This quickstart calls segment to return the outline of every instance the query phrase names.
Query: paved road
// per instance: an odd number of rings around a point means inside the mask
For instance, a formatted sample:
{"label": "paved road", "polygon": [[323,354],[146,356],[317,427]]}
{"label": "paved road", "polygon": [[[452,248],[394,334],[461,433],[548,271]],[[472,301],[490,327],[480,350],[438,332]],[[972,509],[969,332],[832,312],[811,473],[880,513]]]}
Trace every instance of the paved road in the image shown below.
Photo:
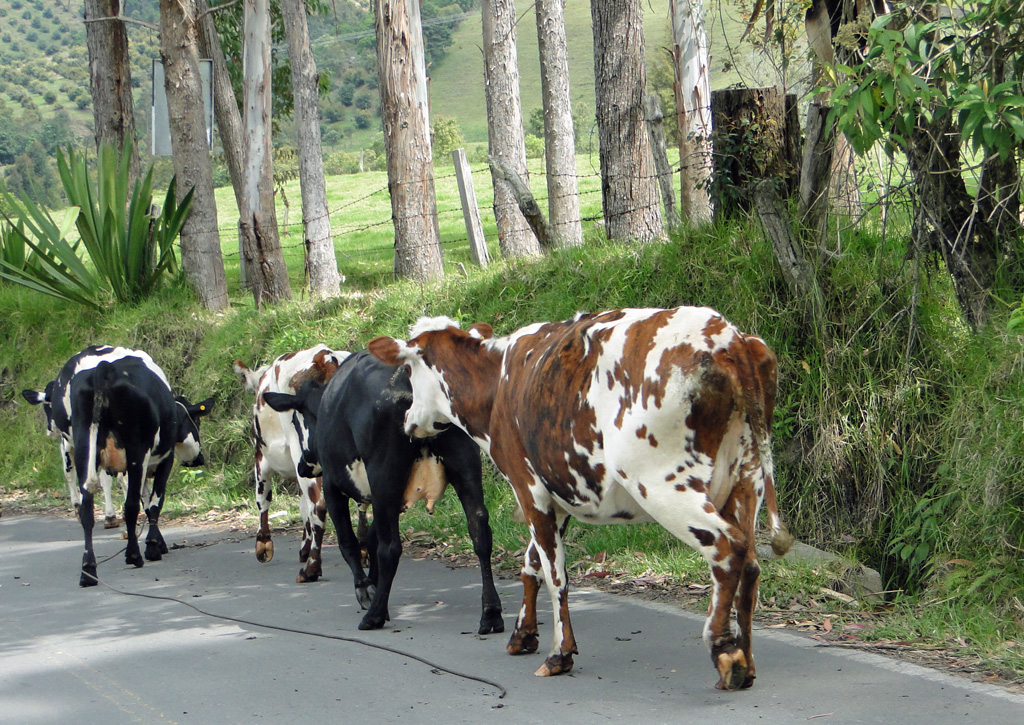
{"label": "paved road", "polygon": [[[348,574],[336,550],[327,551],[323,581],[296,586],[297,543],[283,536],[277,539],[277,556],[269,565],[257,564],[249,535],[167,528],[170,555],[141,569],[125,568],[118,534],[97,531],[95,549],[100,560],[99,577],[112,588],[175,600],[129,597],[104,587],[78,588],[81,535],[76,521],[52,517],[10,516],[0,518],[0,723],[248,723],[252,722],[441,723],[590,723],[635,718],[647,724],[688,722],[791,723],[813,719],[824,723],[1024,723],[1024,697],[874,655],[819,647],[814,640],[770,629],[754,632],[759,679],[750,691],[723,694],[714,690],[715,673],[699,636],[703,619],[670,607],[587,590],[573,591],[573,619],[582,650],[570,675],[546,680],[532,676],[541,656],[508,657],[503,650],[507,634],[478,637],[479,582],[476,568],[451,569],[438,561],[403,559],[392,600],[390,626],[379,632],[358,632],[359,613]],[[415,660],[355,643],[265,628],[249,622],[282,626],[393,647],[499,684],[508,691],[503,699],[495,686],[444,673]],[[518,580],[498,582],[509,630],[521,596]],[[230,621],[198,612],[185,604],[244,621]],[[542,625],[542,650],[551,632]]]}

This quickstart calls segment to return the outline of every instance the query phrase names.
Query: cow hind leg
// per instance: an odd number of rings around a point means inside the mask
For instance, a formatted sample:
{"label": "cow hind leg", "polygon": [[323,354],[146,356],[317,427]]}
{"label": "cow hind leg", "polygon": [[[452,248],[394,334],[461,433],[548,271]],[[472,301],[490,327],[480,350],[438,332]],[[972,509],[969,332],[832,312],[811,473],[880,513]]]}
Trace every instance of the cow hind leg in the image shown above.
{"label": "cow hind leg", "polygon": [[255,476],[256,501],[259,524],[256,535],[255,551],[257,562],[266,563],[273,559],[274,549],[269,521],[269,509],[273,499],[273,493],[269,478],[263,469],[264,460],[261,451],[257,448],[256,459],[254,468]]}
{"label": "cow hind leg", "polygon": [[399,512],[397,508],[382,511],[374,503],[374,521],[371,531],[371,537],[376,539],[376,575],[375,579],[376,589],[367,611],[359,625],[359,630],[370,630],[382,628],[386,622],[390,620],[389,605],[390,593],[402,552],[402,547],[399,529]]}
{"label": "cow hind leg", "polygon": [[[363,610],[369,607],[375,593],[374,580],[362,569],[362,559],[359,544],[352,529],[349,507],[349,498],[335,488],[329,488],[332,493],[323,495],[327,510],[335,527],[339,548],[352,573],[357,600]],[[373,537],[373,527],[371,527],[371,540]],[[325,490],[329,487],[325,485]]]}
{"label": "cow hind leg", "polygon": [[94,586],[98,584],[97,569],[97,564],[93,549],[92,532],[94,524],[93,497],[89,491],[82,495],[79,510],[79,518],[83,528],[85,548],[83,554],[79,585],[83,587]]}
{"label": "cow hind leg", "polygon": [[322,576],[322,558],[321,549],[324,533],[326,514],[327,509],[322,497],[320,484],[314,479],[300,479],[300,484],[303,488],[303,514],[304,522],[303,545],[304,559],[300,551],[300,560],[305,563],[296,579],[297,583],[316,582]]}
{"label": "cow hind leg", "polygon": [[757,604],[760,569],[754,550],[751,548],[744,563],[741,575],[735,603],[737,623],[740,631],[740,646],[745,655],[748,667],[744,681],[739,685],[743,688],[750,688],[756,676],[751,644],[752,640],[752,623],[754,610]]}
{"label": "cow hind leg", "polygon": [[713,584],[709,615],[704,628],[704,639],[710,649],[712,662],[719,674],[719,680],[715,688],[722,690],[734,690],[749,686],[752,682],[752,671],[753,664],[749,648],[749,635],[745,637],[740,633],[739,642],[732,626],[732,608],[743,573],[743,563],[746,551],[738,551],[739,546],[723,533],[715,539],[714,554],[706,550],[702,552],[709,561]]}
{"label": "cow hind leg", "polygon": [[[173,465],[173,458],[169,457],[157,466],[153,476],[153,485],[151,494],[146,504],[146,513],[149,525],[146,541],[145,557],[149,561],[160,561],[163,555],[168,553],[168,549],[159,527],[159,516],[161,512],[166,489],[166,483]],[[144,489],[140,484],[139,491]]]}

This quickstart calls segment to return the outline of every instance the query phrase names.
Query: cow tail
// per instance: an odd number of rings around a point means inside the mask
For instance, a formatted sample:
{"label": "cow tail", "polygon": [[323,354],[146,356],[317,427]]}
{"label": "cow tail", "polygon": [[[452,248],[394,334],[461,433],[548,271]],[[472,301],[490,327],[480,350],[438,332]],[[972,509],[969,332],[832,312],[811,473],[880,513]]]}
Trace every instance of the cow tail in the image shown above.
{"label": "cow tail", "polygon": [[774,464],[771,442],[771,428],[774,405],[776,375],[774,354],[758,339],[747,338],[747,363],[749,367],[742,381],[734,380],[742,396],[742,406],[746,411],[763,473],[764,487],[764,502],[768,513],[771,532],[771,546],[774,554],[778,557],[784,556],[792,546],[794,538],[788,531],[779,513],[775,489]]}
{"label": "cow tail", "polygon": [[92,406],[89,433],[89,450],[85,486],[91,490],[99,483],[99,474],[97,466],[100,443],[99,436],[102,423],[110,406],[110,391],[116,376],[115,368],[111,363],[103,361],[98,364],[92,380]]}

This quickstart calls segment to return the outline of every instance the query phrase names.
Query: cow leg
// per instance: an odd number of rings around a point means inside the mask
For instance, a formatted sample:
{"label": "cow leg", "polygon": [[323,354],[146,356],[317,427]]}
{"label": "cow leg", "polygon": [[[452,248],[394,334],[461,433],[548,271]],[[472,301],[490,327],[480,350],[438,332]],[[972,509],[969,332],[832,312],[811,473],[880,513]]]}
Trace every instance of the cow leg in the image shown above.
{"label": "cow leg", "polygon": [[274,546],[272,541],[269,520],[269,511],[273,497],[273,493],[268,474],[264,469],[265,462],[261,448],[257,446],[254,469],[256,486],[256,502],[259,520],[255,549],[257,560],[262,563],[266,563],[272,560],[274,553]]}
{"label": "cow leg", "polygon": [[336,486],[331,486],[329,480],[323,482],[323,491],[322,495],[336,532],[339,548],[352,573],[357,599],[361,607],[365,610],[369,607],[375,592],[374,582],[363,570],[359,545],[352,528],[349,507],[349,497],[345,496]]}
{"label": "cow leg", "polygon": [[506,647],[506,651],[512,655],[535,653],[539,646],[538,631],[536,611],[536,603],[541,577],[541,564],[535,543],[532,539],[524,556],[524,563],[520,577],[523,584],[523,603],[512,634]]}
{"label": "cow leg", "polygon": [[388,605],[390,593],[402,551],[402,547],[399,529],[399,507],[391,506],[386,509],[374,502],[373,510],[374,522],[371,528],[371,539],[376,539],[376,562],[371,558],[371,573],[376,563],[376,574],[373,578],[377,587],[367,612],[358,626],[360,630],[381,629],[390,618]]}
{"label": "cow leg", "polygon": [[740,631],[740,646],[746,658],[748,667],[744,680],[739,687],[746,688],[751,686],[756,676],[754,662],[751,645],[753,612],[756,606],[759,583],[760,568],[754,547],[750,547],[743,565],[735,603],[737,623]]}
{"label": "cow leg", "polygon": [[112,489],[114,477],[102,471],[99,475],[104,497],[104,529],[111,529],[118,528],[121,522],[116,515],[112,495]]}
{"label": "cow leg", "polygon": [[[530,591],[532,582],[538,581],[535,573],[539,568],[552,601],[554,617],[552,649],[545,661],[534,673],[538,676],[551,676],[569,672],[573,666],[573,656],[578,650],[569,614],[568,601],[568,581],[565,565],[562,533],[568,517],[562,513],[540,511],[535,505],[524,510],[531,532],[531,545],[527,553],[528,558],[523,572],[533,576],[524,576],[524,608],[521,614],[523,633],[536,632],[536,617],[535,608],[536,590]],[[533,600],[533,607],[527,597]]]}
{"label": "cow leg", "polygon": [[304,565],[296,579],[297,583],[314,582],[318,580],[322,574],[322,547],[327,511],[323,498],[321,487],[319,479],[299,478],[299,484],[302,489],[304,526],[303,531],[303,544],[302,551],[306,552],[305,559],[299,554]]}
{"label": "cow leg", "polygon": [[482,612],[478,634],[499,633],[505,631],[500,600],[494,584],[491,562],[493,541],[488,512],[484,503],[482,486],[478,475],[475,481],[463,477],[460,471],[446,465],[446,475],[457,493],[466,516],[468,529],[480,567],[482,583]]}
{"label": "cow leg", "polygon": [[146,471],[140,462],[129,462],[127,471],[128,483],[128,490],[126,494],[124,508],[124,518],[127,534],[127,541],[125,553],[125,561],[127,565],[142,567],[144,563],[138,542],[137,523],[141,506],[140,501]]}
{"label": "cow leg", "polygon": [[[162,559],[162,555],[168,553],[168,548],[159,529],[158,520],[164,501],[166,485],[173,463],[173,457],[169,456],[157,466],[153,476],[153,484],[152,493],[146,509],[146,513],[149,525],[146,541],[145,558],[150,561],[157,561]],[[148,454],[146,458],[148,464]]]}
{"label": "cow leg", "polygon": [[83,587],[95,586],[98,582],[97,573],[97,564],[93,549],[92,532],[94,524],[93,497],[92,492],[79,488],[80,495],[79,518],[83,528],[85,549],[83,555],[79,585]]}

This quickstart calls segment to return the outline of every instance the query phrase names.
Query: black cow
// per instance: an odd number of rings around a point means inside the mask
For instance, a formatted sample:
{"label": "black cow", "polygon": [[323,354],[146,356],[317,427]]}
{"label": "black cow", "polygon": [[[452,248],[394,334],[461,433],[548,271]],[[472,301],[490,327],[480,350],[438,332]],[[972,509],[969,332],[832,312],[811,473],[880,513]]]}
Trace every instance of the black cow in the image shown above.
{"label": "black cow", "polygon": [[136,528],[143,488],[148,475],[153,478],[146,514],[150,525],[146,540],[145,558],[151,561],[160,560],[167,549],[158,527],[167,479],[175,456],[185,465],[198,466],[204,463],[199,440],[199,418],[208,413],[213,403],[211,398],[193,406],[183,398],[173,396],[165,374],[146,352],[111,346],[88,347],[66,363],[54,382],[49,396],[50,414],[55,429],[68,440],[81,499],[79,514],[86,540],[79,586],[92,586],[98,583],[92,543],[92,530],[94,525],[93,494],[99,484],[101,470],[111,475],[125,472],[129,483],[123,512],[127,531],[126,563],[140,568],[143,564]]}
{"label": "black cow", "polygon": [[[398,516],[412,501],[425,496],[430,506],[447,481],[453,486],[466,513],[469,531],[480,566],[483,586],[480,634],[504,631],[500,603],[493,581],[491,568],[492,534],[484,501],[479,450],[467,435],[455,427],[432,438],[414,440],[403,431],[404,416],[412,401],[408,374],[404,368],[386,365],[362,350],[343,361],[326,386],[309,380],[295,395],[265,392],[264,399],[275,411],[295,410],[303,416],[309,433],[299,472],[302,476],[321,474],[324,497],[337,534],[341,551],[353,574],[357,599],[367,611],[358,627],[363,630],[378,629],[389,619],[388,600],[402,550]],[[352,529],[348,500],[373,504],[373,519],[368,542],[370,565],[368,575],[362,567],[359,545]]]}

